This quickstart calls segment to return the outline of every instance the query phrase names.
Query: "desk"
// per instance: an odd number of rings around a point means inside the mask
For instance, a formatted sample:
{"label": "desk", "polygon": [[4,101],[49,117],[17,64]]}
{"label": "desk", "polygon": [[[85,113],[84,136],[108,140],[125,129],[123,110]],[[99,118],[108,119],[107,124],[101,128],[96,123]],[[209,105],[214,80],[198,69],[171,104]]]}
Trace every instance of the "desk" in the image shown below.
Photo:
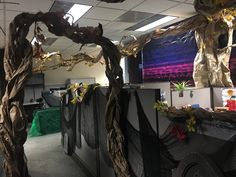
{"label": "desk", "polygon": [[52,108],[42,109],[35,112],[33,116],[32,127],[31,125],[30,134],[31,137],[44,135],[47,134],[58,132],[61,130],[60,110],[58,107],[54,107]]}
{"label": "desk", "polygon": [[33,118],[33,114],[35,110],[41,109],[43,105],[43,103],[35,102],[30,102],[28,103],[24,103],[23,106],[26,113],[26,114],[28,121],[28,122],[32,122]]}

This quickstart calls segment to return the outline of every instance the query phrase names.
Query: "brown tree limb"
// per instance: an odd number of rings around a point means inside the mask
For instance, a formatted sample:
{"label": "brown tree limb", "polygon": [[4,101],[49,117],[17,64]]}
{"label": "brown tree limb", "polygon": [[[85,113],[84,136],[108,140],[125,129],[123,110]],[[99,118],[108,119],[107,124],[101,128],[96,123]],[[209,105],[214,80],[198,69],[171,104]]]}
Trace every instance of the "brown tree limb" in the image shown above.
{"label": "brown tree limb", "polygon": [[98,27],[84,27],[72,26],[63,18],[64,14],[55,12],[42,13],[40,12],[36,14],[23,13],[16,16],[10,24],[10,31],[4,59],[4,68],[6,73],[7,87],[0,106],[0,146],[5,158],[4,169],[7,177],[29,177],[23,145],[25,143],[27,136],[26,128],[27,124],[22,106],[23,102],[24,86],[31,75],[33,50],[28,40],[27,42],[26,36],[32,23],[39,21],[45,23],[50,32],[58,36],[64,36],[72,40],[77,43],[85,44],[94,43],[101,46],[103,50],[103,54],[106,64],[106,74],[109,80],[108,102],[106,108],[106,127],[108,134],[108,150],[110,154],[117,177],[130,177],[128,163],[125,157],[123,144],[124,142],[124,137],[119,125],[121,113],[120,111],[119,98],[120,91],[123,85],[122,69],[119,64],[121,56],[116,46],[108,39],[102,36],[102,27],[99,23]]}

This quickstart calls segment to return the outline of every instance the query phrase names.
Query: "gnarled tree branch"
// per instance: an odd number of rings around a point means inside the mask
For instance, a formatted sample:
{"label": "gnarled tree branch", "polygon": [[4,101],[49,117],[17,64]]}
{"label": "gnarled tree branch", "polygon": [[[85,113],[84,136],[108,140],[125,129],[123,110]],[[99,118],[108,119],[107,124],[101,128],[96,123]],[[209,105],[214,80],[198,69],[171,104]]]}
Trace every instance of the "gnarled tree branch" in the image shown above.
{"label": "gnarled tree branch", "polygon": [[119,125],[120,117],[119,95],[123,84],[122,70],[119,64],[121,56],[116,46],[108,39],[102,36],[102,27],[99,23],[98,27],[84,27],[72,26],[63,18],[64,14],[55,12],[42,13],[40,12],[36,14],[23,13],[15,17],[13,21],[10,24],[10,28],[8,42],[4,59],[4,68],[6,73],[7,87],[0,106],[0,146],[5,158],[4,168],[7,177],[29,177],[23,145],[26,141],[27,135],[26,129],[27,125],[23,109],[23,94],[26,81],[30,78],[32,70],[32,57],[33,53],[31,44],[26,38],[26,36],[32,23],[39,21],[44,22],[50,32],[58,36],[64,36],[72,40],[77,43],[85,44],[94,43],[101,46],[103,50],[103,54],[106,64],[106,74],[109,80],[108,102],[106,108],[106,127],[108,134],[108,149],[116,173],[118,177],[126,177],[130,176],[127,160],[124,155],[123,143],[124,137]]}

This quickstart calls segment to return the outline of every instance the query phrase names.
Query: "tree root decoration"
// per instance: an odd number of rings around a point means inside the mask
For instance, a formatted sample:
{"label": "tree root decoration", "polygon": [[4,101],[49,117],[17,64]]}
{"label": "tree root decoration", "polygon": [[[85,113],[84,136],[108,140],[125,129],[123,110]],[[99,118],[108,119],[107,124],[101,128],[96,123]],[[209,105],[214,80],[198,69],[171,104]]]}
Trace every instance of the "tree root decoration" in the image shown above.
{"label": "tree root decoration", "polygon": [[106,65],[106,74],[109,80],[108,102],[106,108],[106,126],[108,134],[108,150],[110,154],[117,177],[130,177],[128,163],[125,157],[123,147],[124,137],[119,125],[120,115],[119,94],[123,85],[122,70],[119,64],[121,56],[115,45],[108,39],[102,36],[102,27],[99,23],[98,27],[84,27],[72,26],[63,18],[64,14],[62,13],[54,12],[42,13],[40,12],[36,14],[23,13],[16,16],[10,24],[9,28],[10,28],[8,41],[5,52],[4,61],[4,68],[6,75],[7,84],[5,93],[3,97],[0,107],[0,146],[5,158],[4,169],[7,177],[29,177],[27,166],[27,162],[24,154],[24,150],[23,146],[27,137],[26,129],[27,125],[23,108],[24,87],[32,72],[32,59],[33,53],[31,44],[26,38],[26,36],[32,23],[39,21],[44,22],[50,32],[58,36],[64,36],[72,40],[77,43],[85,44],[94,43],[102,47]]}

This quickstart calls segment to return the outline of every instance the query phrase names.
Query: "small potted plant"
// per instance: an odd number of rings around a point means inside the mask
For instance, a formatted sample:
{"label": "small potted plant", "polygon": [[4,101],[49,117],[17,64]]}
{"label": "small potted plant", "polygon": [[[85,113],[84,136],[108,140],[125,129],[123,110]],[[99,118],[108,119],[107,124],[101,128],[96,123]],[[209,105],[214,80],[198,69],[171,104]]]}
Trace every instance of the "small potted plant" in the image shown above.
{"label": "small potted plant", "polygon": [[173,86],[174,84],[175,90],[179,92],[179,97],[183,97],[183,91],[189,86],[191,85],[187,82],[189,81],[181,81],[183,82],[178,82],[176,83],[172,82]]}

